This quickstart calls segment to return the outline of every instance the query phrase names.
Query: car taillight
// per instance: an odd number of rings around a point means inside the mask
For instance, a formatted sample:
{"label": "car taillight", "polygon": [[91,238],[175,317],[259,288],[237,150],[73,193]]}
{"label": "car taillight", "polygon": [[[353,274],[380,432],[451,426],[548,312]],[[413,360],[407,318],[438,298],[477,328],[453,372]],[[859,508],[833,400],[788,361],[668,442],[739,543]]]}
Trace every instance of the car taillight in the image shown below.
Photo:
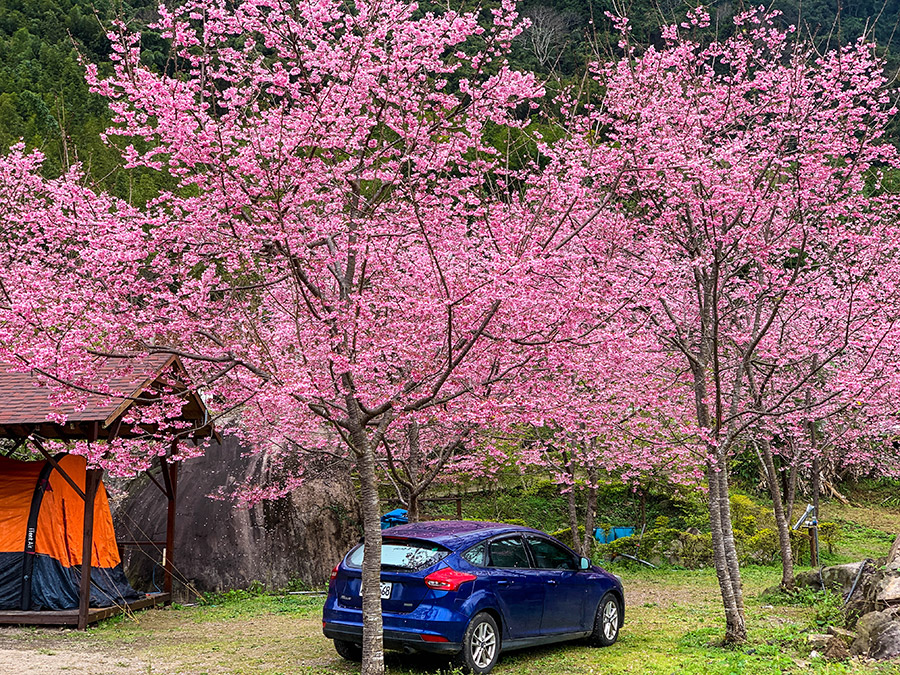
{"label": "car taillight", "polygon": [[426,642],[430,642],[434,643],[441,642],[449,642],[448,638],[439,635],[427,634],[420,634],[421,639]]}
{"label": "car taillight", "polygon": [[435,590],[450,591],[457,591],[462,584],[477,579],[475,575],[457,571],[449,567],[445,567],[430,574],[424,578],[426,586]]}
{"label": "car taillight", "polygon": [[337,576],[340,563],[339,563],[334,566],[334,567],[331,573],[330,578],[330,583],[335,581],[333,580],[335,580]]}

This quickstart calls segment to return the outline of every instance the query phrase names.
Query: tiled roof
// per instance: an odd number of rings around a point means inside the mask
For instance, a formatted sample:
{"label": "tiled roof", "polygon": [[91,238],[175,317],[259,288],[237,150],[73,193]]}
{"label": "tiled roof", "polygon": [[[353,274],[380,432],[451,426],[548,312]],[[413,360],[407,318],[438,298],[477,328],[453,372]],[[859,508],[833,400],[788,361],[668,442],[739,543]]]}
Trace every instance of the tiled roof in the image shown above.
{"label": "tiled roof", "polygon": [[54,381],[35,372],[17,372],[8,364],[0,364],[0,425],[17,425],[40,424],[57,415],[64,414],[69,422],[94,421],[103,423],[120,408],[126,407],[174,361],[175,357],[159,354],[142,360],[129,367],[126,359],[104,359],[98,370],[98,382],[108,385],[113,395],[80,392],[76,394],[77,402],[54,405],[52,398]]}

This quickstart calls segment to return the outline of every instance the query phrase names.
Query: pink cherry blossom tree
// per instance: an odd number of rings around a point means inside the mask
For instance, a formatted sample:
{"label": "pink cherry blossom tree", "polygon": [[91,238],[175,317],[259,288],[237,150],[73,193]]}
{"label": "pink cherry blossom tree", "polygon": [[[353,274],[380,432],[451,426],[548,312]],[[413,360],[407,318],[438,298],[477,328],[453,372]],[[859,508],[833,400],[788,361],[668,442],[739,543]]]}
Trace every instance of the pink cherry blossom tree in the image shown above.
{"label": "pink cherry blossom tree", "polygon": [[[542,380],[532,391],[552,402],[559,384],[543,366],[558,336],[581,334],[598,298],[611,297],[609,280],[598,284],[598,274],[616,254],[604,243],[622,237],[619,225],[598,217],[597,198],[573,176],[543,176],[531,152],[527,112],[543,92],[532,76],[512,71],[502,58],[518,31],[511,2],[491,11],[485,25],[476,14],[422,11],[404,0],[348,5],[332,0],[302,5],[281,0],[189,1],[160,6],[157,29],[171,44],[171,60],[162,74],[141,64],[140,36],[122,24],[113,31],[113,75],[103,79],[88,65],[91,86],[109,98],[116,124],[107,137],[120,145],[127,164],[167,172],[180,183],[140,212],[87,190],[57,218],[38,217],[32,248],[59,252],[56,257],[19,260],[4,277],[22,297],[5,308],[5,354],[31,364],[62,363],[61,383],[83,379],[97,356],[177,354],[188,364],[205,398],[239,417],[239,433],[283,464],[285,479],[280,485],[248,488],[247,499],[275,496],[302,480],[302,459],[308,455],[350,457],[359,474],[366,546],[363,568],[363,673],[383,673],[378,476],[379,449],[400,429],[507,424],[522,399],[508,387],[528,367]],[[56,198],[80,182],[76,174],[51,186],[46,210],[57,212]],[[86,236],[78,230],[86,209],[97,214]],[[595,236],[586,244],[576,241],[589,228]]]}
{"label": "pink cherry blossom tree", "polygon": [[[690,37],[693,27],[704,27],[709,20],[700,9],[683,24],[664,29],[665,47],[639,51],[627,41],[627,21],[621,20],[623,59],[596,66],[596,77],[606,93],[587,113],[605,143],[619,149],[623,178],[598,189],[618,192],[620,210],[632,223],[631,265],[647,280],[634,307],[661,350],[668,354],[672,381],[682,381],[693,398],[693,418],[672,437],[693,442],[705,462],[715,566],[726,616],[726,641],[739,643],[746,638],[741,581],[729,510],[728,456],[749,433],[826,404],[826,399],[804,400],[804,390],[816,371],[810,364],[833,362],[857,344],[859,334],[877,331],[878,301],[895,298],[896,198],[882,187],[883,170],[896,167],[896,152],[883,136],[893,110],[873,47],[863,42],[821,55],[756,11],[738,16],[735,37],[703,45]],[[580,156],[585,163],[593,162],[593,137],[585,134]],[[777,378],[778,395],[759,396]],[[658,412],[666,419],[688,419],[663,409]]]}

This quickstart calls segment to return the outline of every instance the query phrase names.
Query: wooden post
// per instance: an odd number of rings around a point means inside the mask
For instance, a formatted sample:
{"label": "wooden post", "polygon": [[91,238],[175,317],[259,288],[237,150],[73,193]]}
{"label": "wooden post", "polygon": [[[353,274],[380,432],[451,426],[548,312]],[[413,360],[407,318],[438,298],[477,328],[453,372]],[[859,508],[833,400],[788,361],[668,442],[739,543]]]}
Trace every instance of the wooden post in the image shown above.
{"label": "wooden post", "polygon": [[462,520],[462,501],[461,497],[457,497],[456,500],[456,506],[457,520]]}
{"label": "wooden post", "polygon": [[[164,576],[164,591],[169,597],[164,603],[169,606],[172,602],[173,585],[175,524],[178,466],[177,462],[170,463],[162,459],[163,476],[167,490],[168,503],[167,508],[167,519]],[[172,456],[177,453],[178,438],[172,440]]]}
{"label": "wooden post", "polygon": [[95,499],[103,470],[97,469],[87,469],[84,497],[83,548],[81,576],[79,598],[78,629],[83,630],[87,627],[90,605],[90,587],[93,541],[94,509]]}

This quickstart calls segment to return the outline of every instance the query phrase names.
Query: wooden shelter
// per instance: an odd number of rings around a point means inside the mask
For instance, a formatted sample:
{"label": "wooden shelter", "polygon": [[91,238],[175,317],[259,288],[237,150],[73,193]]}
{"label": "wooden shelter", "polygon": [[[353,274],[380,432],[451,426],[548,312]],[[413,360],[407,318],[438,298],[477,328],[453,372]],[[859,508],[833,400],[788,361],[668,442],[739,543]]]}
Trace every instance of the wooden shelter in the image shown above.
{"label": "wooden shelter", "polygon": [[[188,374],[177,356],[157,354],[137,362],[121,358],[105,358],[99,365],[100,378],[108,387],[109,393],[82,387],[79,404],[54,404],[46,384],[48,376],[32,372],[23,372],[0,363],[0,437],[15,441],[8,455],[27,442],[37,449],[84,501],[83,538],[79,600],[78,610],[37,611],[19,610],[0,610],[0,624],[30,624],[75,625],[82,630],[89,624],[128,609],[138,609],[162,603],[169,604],[172,597],[178,463],[169,460],[178,453],[179,440],[191,440],[216,434],[203,401],[190,387]],[[117,438],[135,438],[159,432],[153,425],[131,425],[126,421],[135,406],[146,406],[156,401],[163,392],[181,394],[185,399],[179,420],[186,423],[185,428],[170,434],[168,455],[159,458],[162,482],[147,473],[168,500],[166,542],[117,542],[121,545],[164,544],[164,592],[152,594],[126,606],[90,608],[94,505],[103,470],[94,468],[87,469],[83,489],[64,470],[45,448],[43,441],[49,439],[66,441],[109,442]],[[64,415],[66,422],[53,421]]]}

